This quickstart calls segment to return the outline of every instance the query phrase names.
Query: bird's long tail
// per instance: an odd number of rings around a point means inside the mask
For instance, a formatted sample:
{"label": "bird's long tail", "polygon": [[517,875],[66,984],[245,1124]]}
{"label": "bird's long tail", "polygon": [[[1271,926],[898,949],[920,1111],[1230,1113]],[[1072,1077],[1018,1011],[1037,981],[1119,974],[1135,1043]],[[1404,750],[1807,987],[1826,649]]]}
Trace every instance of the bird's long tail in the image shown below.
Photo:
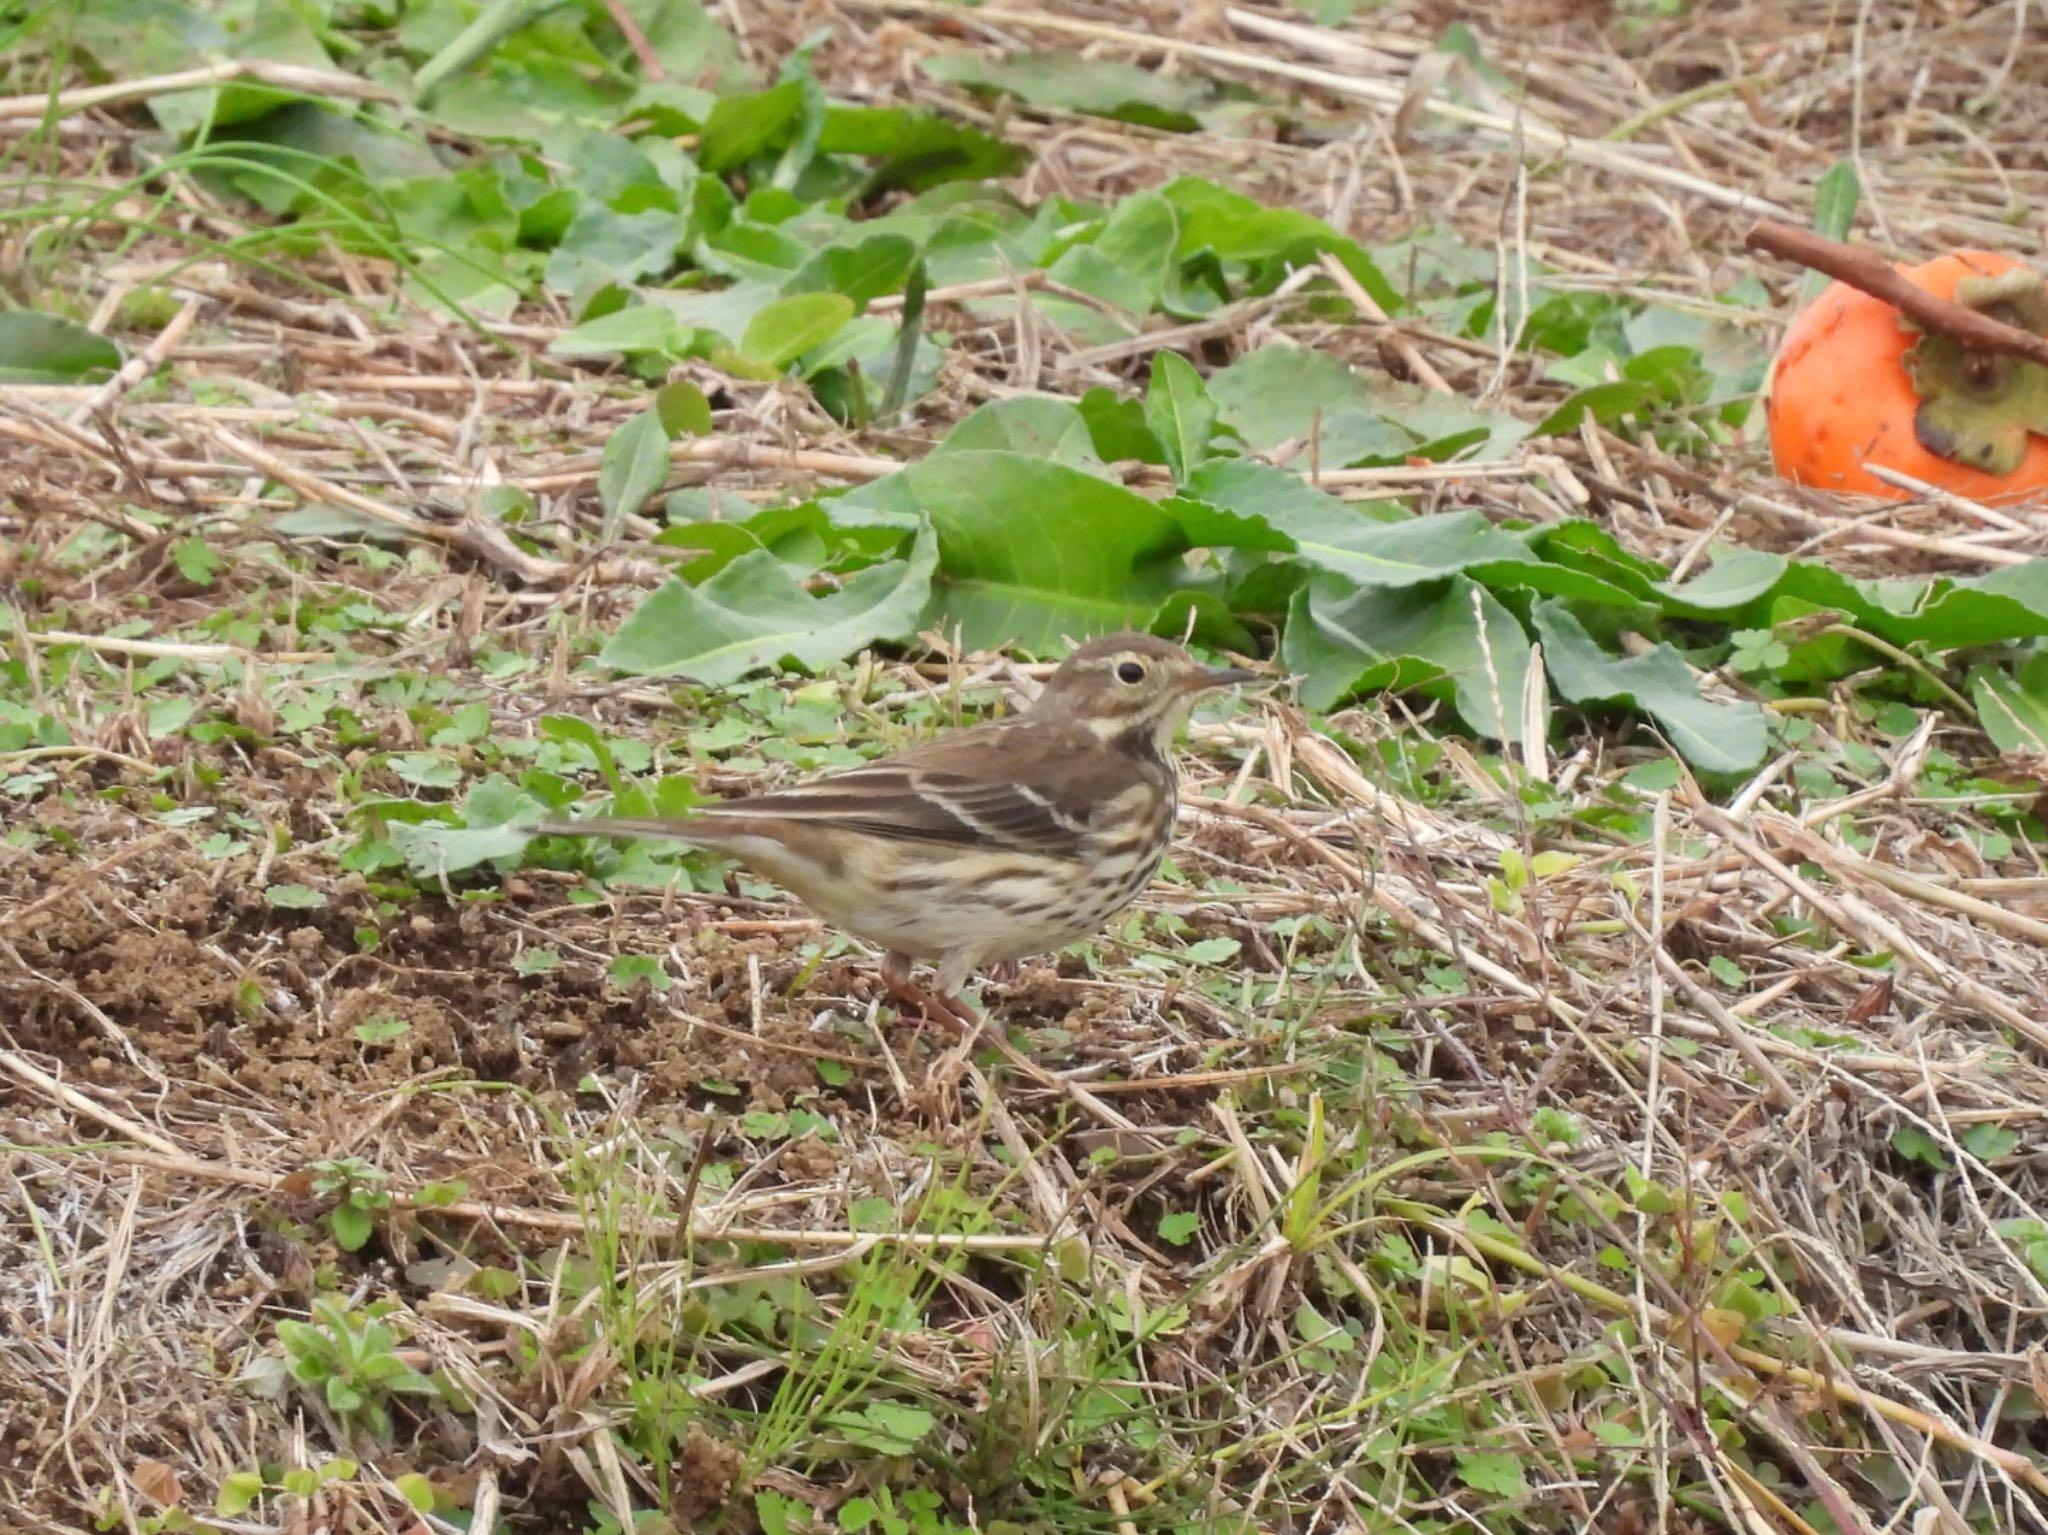
{"label": "bird's long tail", "polygon": [[581,835],[654,838],[695,842],[701,841],[706,830],[701,820],[693,818],[631,817],[591,817],[581,819],[551,818],[542,820],[533,827],[534,835]]}

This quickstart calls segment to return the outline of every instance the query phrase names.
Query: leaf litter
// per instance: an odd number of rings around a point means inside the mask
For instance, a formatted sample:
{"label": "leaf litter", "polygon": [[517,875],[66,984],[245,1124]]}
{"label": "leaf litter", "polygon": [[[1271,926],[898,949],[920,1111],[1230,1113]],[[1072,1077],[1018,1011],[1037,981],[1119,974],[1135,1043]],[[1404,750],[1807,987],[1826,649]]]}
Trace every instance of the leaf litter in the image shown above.
{"label": "leaf litter", "polygon": [[[124,334],[167,337],[144,387],[26,386],[2,407],[5,576],[65,622],[15,626],[4,754],[14,835],[0,845],[7,1263],[0,1284],[0,1508],[24,1530],[146,1520],[177,1496],[202,1520],[253,1475],[266,1529],[304,1512],[396,1520],[396,1475],[418,1469],[471,1529],[597,1529],[635,1505],[685,1527],[858,1516],[842,1477],[955,1528],[975,1516],[1308,1529],[1392,1511],[1413,1527],[1646,1528],[2046,1528],[2048,879],[2016,821],[2029,778],[1971,771],[1983,748],[1932,711],[1878,725],[1838,692],[1757,769],[1703,792],[1633,728],[1521,733],[1516,783],[1424,693],[1306,716],[1280,698],[1195,726],[1175,879],[1146,895],[1143,920],[982,993],[1060,1090],[985,1055],[952,1105],[920,1091],[937,1048],[882,1016],[872,968],[764,887],[648,862],[653,888],[594,887],[584,865],[398,875],[364,816],[413,817],[494,771],[606,779],[596,754],[527,755],[545,713],[585,717],[634,783],[663,768],[715,793],[895,743],[1021,680],[1000,657],[941,654],[717,698],[574,665],[668,575],[649,502],[606,516],[602,449],[645,405],[623,378],[544,365],[573,318],[532,304],[481,336],[413,309],[391,324],[145,238],[77,289],[104,312],[171,266],[205,317]],[[1851,36],[1831,5],[1735,6],[1600,33],[1584,7],[1534,7],[1496,63],[1528,102],[1526,171],[1504,150],[1518,124],[1491,68],[1442,50],[1427,6],[1375,8],[1323,29],[1282,10],[1146,17],[859,3],[811,57],[834,92],[879,87],[1029,147],[1015,196],[1116,202],[1193,174],[1274,208],[1488,256],[1540,259],[1568,292],[1646,290],[1711,307],[1740,279],[1794,288],[1741,253],[1742,208],[1799,208],[1861,122],[1864,191],[1897,249],[2011,240],[2007,210],[2048,196],[2024,108],[2044,88],[2020,6],[1887,6]],[[1383,323],[1296,309],[1271,294],[1116,337],[1019,277],[995,294],[934,297],[947,359],[907,419],[854,429],[782,384],[680,360],[715,407],[716,435],[671,443],[671,482],[748,510],[885,479],[989,400],[1143,394],[1153,348],[1183,346],[1207,372],[1282,341],[1541,421],[1563,386],[1442,311]],[[1323,490],[1551,523],[1591,512],[1627,555],[1684,571],[1717,539],[1868,578],[1978,577],[2040,552],[2038,511],[1979,518],[1938,500],[1843,514],[1769,481],[1737,445],[1709,458],[1593,415],[1501,466],[1393,464],[1316,474]],[[324,1292],[397,1305],[404,1358],[445,1383],[433,1409],[395,1397],[396,1448],[307,1395],[250,1396],[236,1382]],[[1072,49],[1205,81],[1149,125],[960,92],[907,61]],[[337,1250],[304,1170],[353,1156],[401,1192],[363,1254]],[[1310,473],[1381,428],[1321,420],[1260,446]],[[132,121],[88,116],[61,139],[70,171],[137,153]],[[391,267],[329,248],[307,270],[359,299],[391,292]],[[1960,112],[1993,153],[1926,174],[1937,125]],[[800,39],[795,15],[740,29],[762,79]],[[1239,132],[1242,102],[1298,101],[1298,131]],[[373,1468],[296,1494],[280,1478],[339,1455]],[[516,538],[474,506],[499,489],[527,498]],[[2019,747],[2032,693],[1989,683]],[[1505,732],[1526,698],[1470,679]],[[174,534],[203,525],[222,566],[176,553]],[[300,617],[269,601],[282,547]],[[1074,260],[1065,291],[1102,303],[1102,282]],[[213,218],[209,196],[179,181],[180,213]]]}

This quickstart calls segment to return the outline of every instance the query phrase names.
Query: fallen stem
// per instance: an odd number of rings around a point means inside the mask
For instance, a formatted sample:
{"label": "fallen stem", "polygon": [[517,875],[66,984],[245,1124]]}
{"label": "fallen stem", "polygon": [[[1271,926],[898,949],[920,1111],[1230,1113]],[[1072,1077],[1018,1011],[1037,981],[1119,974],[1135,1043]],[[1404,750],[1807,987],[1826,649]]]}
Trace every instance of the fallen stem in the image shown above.
{"label": "fallen stem", "polygon": [[1935,295],[1916,286],[1877,252],[1831,240],[1812,232],[1764,218],[1745,237],[1746,246],[1820,272],[1893,306],[1926,330],[1936,331],[1976,350],[2019,356],[2048,367],[2048,339]]}

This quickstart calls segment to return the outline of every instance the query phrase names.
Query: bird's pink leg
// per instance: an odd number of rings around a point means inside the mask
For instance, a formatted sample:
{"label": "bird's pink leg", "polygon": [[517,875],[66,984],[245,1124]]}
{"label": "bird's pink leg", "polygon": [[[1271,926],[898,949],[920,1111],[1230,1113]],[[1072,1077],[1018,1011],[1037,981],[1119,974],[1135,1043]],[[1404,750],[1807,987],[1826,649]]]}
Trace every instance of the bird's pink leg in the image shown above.
{"label": "bird's pink leg", "polygon": [[980,1022],[956,996],[936,996],[915,983],[911,975],[912,963],[908,957],[891,951],[884,958],[880,971],[886,989],[891,997],[901,1005],[914,1011],[921,1020],[938,1022],[956,1029],[970,1037],[980,1028]]}

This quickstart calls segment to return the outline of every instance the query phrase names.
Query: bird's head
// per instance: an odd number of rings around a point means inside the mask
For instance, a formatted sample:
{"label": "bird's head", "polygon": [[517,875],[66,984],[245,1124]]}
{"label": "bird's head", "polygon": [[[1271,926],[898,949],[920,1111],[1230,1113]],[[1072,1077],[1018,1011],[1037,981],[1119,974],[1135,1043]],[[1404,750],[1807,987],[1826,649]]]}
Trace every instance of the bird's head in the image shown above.
{"label": "bird's head", "polygon": [[1092,640],[1075,649],[1052,675],[1031,710],[1034,717],[1073,721],[1107,744],[1163,756],[1197,696],[1208,690],[1254,680],[1258,674],[1239,668],[1204,666],[1180,646],[1147,634],[1123,633]]}

